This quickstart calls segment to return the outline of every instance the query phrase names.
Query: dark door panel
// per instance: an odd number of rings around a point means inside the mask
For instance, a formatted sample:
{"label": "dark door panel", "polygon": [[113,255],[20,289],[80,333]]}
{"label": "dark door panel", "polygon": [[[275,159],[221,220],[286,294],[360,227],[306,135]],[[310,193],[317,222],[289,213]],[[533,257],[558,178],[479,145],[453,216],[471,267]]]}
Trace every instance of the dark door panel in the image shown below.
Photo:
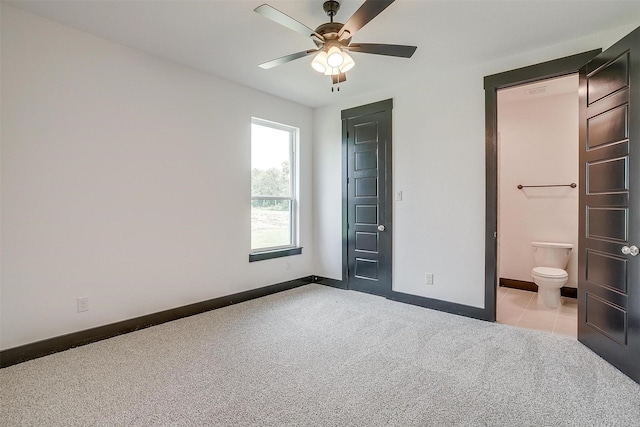
{"label": "dark door panel", "polygon": [[628,192],[628,156],[592,162],[587,162],[587,186],[586,190],[588,194],[622,192]]}
{"label": "dark door panel", "polygon": [[585,279],[589,282],[602,287],[611,289],[625,295],[628,293],[627,270],[627,266],[628,260],[623,257],[605,253],[601,253],[591,250],[587,250],[585,263],[586,271],[586,275]]}
{"label": "dark door panel", "polygon": [[596,57],[580,70],[580,151],[579,272],[578,295],[579,316],[578,321],[578,339],[583,343],[636,381],[640,383],[640,257],[629,253],[629,247],[640,246],[640,116],[631,112],[640,110],[640,28],[636,30]]}
{"label": "dark door panel", "polygon": [[628,107],[625,103],[593,117],[589,118],[587,122],[587,131],[590,149],[596,148],[600,146],[621,141],[628,137],[627,127]]}
{"label": "dark door panel", "polygon": [[391,112],[392,104],[389,100],[378,103],[343,111],[343,140],[346,152],[346,200],[347,222],[346,226],[347,266],[346,276],[347,288],[383,296],[391,296],[391,155]]}
{"label": "dark door panel", "polygon": [[628,139],[624,139],[626,140],[604,147],[600,147],[596,150],[591,149],[585,153],[585,161],[592,162],[603,161],[601,160],[606,158],[610,159],[622,157],[628,155],[629,151],[628,143]]}
{"label": "dark door panel", "polygon": [[595,239],[626,242],[628,239],[628,208],[624,207],[616,207],[586,206],[586,237],[590,239]]}
{"label": "dark door panel", "polygon": [[627,310],[620,306],[618,306],[607,300],[598,297],[590,293],[587,293],[585,302],[586,308],[585,312],[586,314],[585,319],[586,325],[594,329],[621,346],[626,346],[628,334],[627,315]]}
{"label": "dark door panel", "polygon": [[586,70],[589,74],[587,84],[587,104],[590,106],[601,99],[629,86],[629,79],[630,75],[629,70],[629,57],[628,50],[624,50],[620,55],[612,59],[611,48],[607,52],[603,52],[599,58],[595,59],[588,64]]}

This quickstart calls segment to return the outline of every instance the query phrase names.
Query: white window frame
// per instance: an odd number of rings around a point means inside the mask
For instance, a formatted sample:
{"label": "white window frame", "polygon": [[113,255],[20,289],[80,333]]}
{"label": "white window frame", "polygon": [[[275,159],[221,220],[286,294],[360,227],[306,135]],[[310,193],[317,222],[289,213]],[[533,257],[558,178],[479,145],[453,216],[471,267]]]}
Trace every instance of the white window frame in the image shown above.
{"label": "white window frame", "polygon": [[289,152],[290,196],[273,196],[257,195],[251,194],[251,201],[258,200],[281,200],[290,202],[290,229],[291,243],[287,245],[283,245],[270,247],[251,248],[250,254],[258,254],[268,252],[286,251],[294,248],[298,248],[298,204],[297,184],[298,176],[297,172],[298,166],[297,151],[297,147],[299,143],[299,129],[295,127],[258,118],[252,116],[251,124],[284,131],[289,133]]}

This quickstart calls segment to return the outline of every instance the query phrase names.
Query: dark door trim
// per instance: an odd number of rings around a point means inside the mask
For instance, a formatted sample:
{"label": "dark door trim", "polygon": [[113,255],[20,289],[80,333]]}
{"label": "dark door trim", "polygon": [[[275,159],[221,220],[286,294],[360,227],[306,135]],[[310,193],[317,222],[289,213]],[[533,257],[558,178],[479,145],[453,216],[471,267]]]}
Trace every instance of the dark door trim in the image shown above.
{"label": "dark door trim", "polygon": [[[347,119],[351,119],[384,111],[391,111],[393,108],[393,99],[385,100],[341,111],[342,127],[342,217],[342,280],[344,288],[349,289],[347,269],[348,267],[348,232],[347,228],[348,218],[348,190],[347,186],[348,168],[348,154]],[[391,190],[393,177],[392,172],[392,138],[393,132],[391,128],[391,139],[387,141],[388,151],[386,158],[386,165],[379,165],[386,168],[386,180],[385,184]],[[384,202],[387,210],[387,233],[391,233],[393,221],[392,215],[393,207],[393,191],[388,191]],[[392,260],[392,246],[390,243],[389,248],[385,248]],[[388,241],[393,242],[391,234]]]}
{"label": "dark door trim", "polygon": [[485,238],[485,296],[484,313],[487,320],[496,321],[497,247],[497,90],[549,78],[558,77],[574,73],[578,73],[579,69],[601,52],[602,48],[578,54],[509,71],[484,77],[485,101],[485,133],[486,155],[486,215]]}

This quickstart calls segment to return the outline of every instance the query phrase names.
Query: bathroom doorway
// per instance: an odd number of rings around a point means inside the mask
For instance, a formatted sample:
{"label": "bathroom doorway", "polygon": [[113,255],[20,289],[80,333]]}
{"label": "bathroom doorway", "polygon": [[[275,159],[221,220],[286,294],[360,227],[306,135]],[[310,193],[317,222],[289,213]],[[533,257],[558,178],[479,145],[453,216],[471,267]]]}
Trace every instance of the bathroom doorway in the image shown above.
{"label": "bathroom doorway", "polygon": [[[578,73],[533,82],[498,90],[497,95],[497,227],[497,277],[496,318],[497,322],[530,329],[534,329],[576,339],[577,335],[577,321],[578,215],[578,191],[576,187],[578,180],[579,135],[578,122]],[[554,309],[538,302],[537,286],[532,279],[531,273],[534,265],[532,242],[566,243],[574,246],[565,269],[569,278],[562,289],[561,304]]]}
{"label": "bathroom doorway", "polygon": [[489,320],[496,320],[497,283],[498,189],[497,162],[497,93],[500,89],[579,72],[579,247],[574,249],[578,254],[578,340],[634,380],[640,383],[640,336],[636,333],[640,324],[640,264],[638,260],[640,236],[640,187],[634,185],[640,181],[640,145],[640,119],[632,113],[640,102],[640,83],[639,62],[640,26],[604,51],[599,49],[485,77],[486,180],[485,311]]}

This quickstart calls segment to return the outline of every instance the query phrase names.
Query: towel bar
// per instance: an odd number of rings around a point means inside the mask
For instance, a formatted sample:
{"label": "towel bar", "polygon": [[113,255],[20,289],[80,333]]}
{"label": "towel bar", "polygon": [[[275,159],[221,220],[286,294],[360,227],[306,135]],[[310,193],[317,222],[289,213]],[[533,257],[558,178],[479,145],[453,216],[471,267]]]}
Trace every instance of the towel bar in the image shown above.
{"label": "towel bar", "polygon": [[535,187],[539,188],[540,187],[563,187],[567,186],[572,188],[576,188],[578,184],[574,183],[570,183],[572,184],[565,184],[545,185],[518,185],[517,188],[519,189]]}

